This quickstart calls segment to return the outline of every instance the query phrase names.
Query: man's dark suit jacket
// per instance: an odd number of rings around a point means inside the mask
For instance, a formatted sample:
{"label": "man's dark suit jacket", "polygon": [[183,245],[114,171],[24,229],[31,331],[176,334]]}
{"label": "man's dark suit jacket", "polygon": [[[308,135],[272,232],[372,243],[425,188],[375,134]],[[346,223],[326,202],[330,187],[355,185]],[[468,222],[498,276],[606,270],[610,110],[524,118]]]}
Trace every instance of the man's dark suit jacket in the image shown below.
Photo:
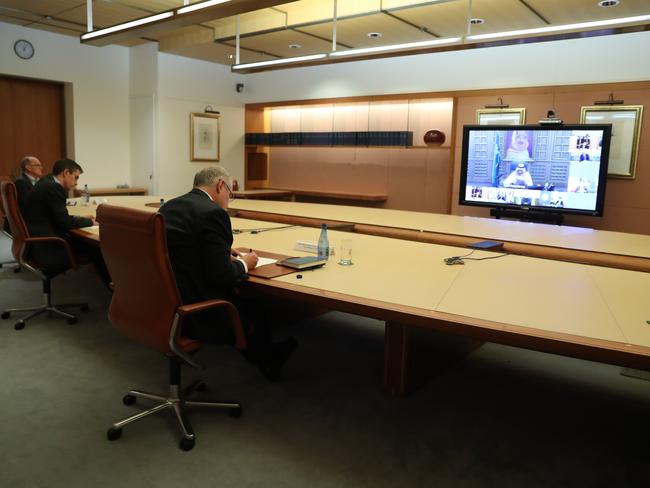
{"label": "man's dark suit jacket", "polygon": [[14,182],[16,189],[19,209],[24,213],[25,205],[27,197],[35,185],[33,184],[31,179],[24,173],[23,173],[13,181]]}
{"label": "man's dark suit jacket", "polygon": [[[66,192],[62,185],[55,181],[53,175],[48,175],[38,181],[27,197],[23,214],[31,236],[36,237],[58,237],[67,238],[70,230],[78,228],[92,226],[92,219],[69,215],[66,206]],[[30,252],[30,257],[36,261],[44,268],[47,274],[54,275],[67,268],[68,260],[67,255],[61,246],[39,244],[33,246]]]}
{"label": "man's dark suit jacket", "polygon": [[[196,188],[188,193],[165,203],[159,210],[165,217],[168,252],[179,290],[184,304],[188,304],[216,298],[232,300],[233,286],[246,275],[243,263],[231,260],[231,249],[233,238],[230,219],[226,211],[212,201],[206,193]],[[211,342],[232,342],[232,333],[230,327],[218,326],[219,321],[223,325],[224,318],[221,314],[209,313],[194,317],[182,327],[184,336]]]}

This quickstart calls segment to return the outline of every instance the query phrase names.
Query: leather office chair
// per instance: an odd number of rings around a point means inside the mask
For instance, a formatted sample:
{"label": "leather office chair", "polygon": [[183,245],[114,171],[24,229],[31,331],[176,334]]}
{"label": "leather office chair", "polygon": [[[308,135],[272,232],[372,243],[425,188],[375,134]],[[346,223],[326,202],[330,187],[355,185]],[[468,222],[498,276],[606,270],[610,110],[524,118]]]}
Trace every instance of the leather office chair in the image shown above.
{"label": "leather office chair", "polygon": [[147,416],[169,409],[174,411],[183,435],[179,446],[184,450],[193,449],[195,442],[195,435],[184,412],[186,406],[226,408],[232,417],[239,417],[243,411],[239,402],[226,402],[189,401],[185,399],[192,391],[201,390],[206,386],[199,379],[181,391],[181,365],[185,364],[197,369],[204,369],[191,355],[201,347],[202,343],[182,337],[182,320],[189,314],[219,307],[225,310],[233,328],[236,348],[246,349],[246,340],[237,309],[229,302],[215,299],[183,306],[167,252],[164,215],[102,204],[98,207],[97,218],[100,224],[100,244],[105,261],[113,281],[114,290],[109,310],[109,317],[114,327],[129,338],[165,355],[169,360],[170,385],[168,395],[132,390],[123,398],[123,404],[132,405],[139,398],[157,402],[156,406],[113,424],[106,434],[109,441],[120,438],[124,426]]}
{"label": "leather office chair", "polygon": [[[8,223],[2,202],[0,197],[0,269],[6,264],[16,263],[11,252],[11,236],[9,232]],[[0,176],[0,181],[11,181],[9,177]],[[19,267],[15,268],[19,270]]]}
{"label": "leather office chair", "polygon": [[44,297],[44,303],[36,307],[5,309],[0,316],[2,319],[6,319],[16,312],[32,312],[27,316],[17,321],[13,327],[17,330],[23,329],[27,320],[46,312],[54,314],[67,319],[69,324],[77,323],[77,317],[60,309],[67,308],[79,308],[83,311],[88,311],[87,303],[53,305],[51,299],[51,280],[54,276],[44,272],[44,268],[39,261],[29,256],[32,245],[48,244],[55,246],[61,246],[67,259],[66,263],[60,263],[59,272],[63,272],[76,267],[76,262],[67,240],[57,237],[30,237],[26,225],[18,207],[16,189],[12,181],[1,181],[0,186],[0,193],[12,236],[12,254],[21,268],[26,268],[41,277]]}

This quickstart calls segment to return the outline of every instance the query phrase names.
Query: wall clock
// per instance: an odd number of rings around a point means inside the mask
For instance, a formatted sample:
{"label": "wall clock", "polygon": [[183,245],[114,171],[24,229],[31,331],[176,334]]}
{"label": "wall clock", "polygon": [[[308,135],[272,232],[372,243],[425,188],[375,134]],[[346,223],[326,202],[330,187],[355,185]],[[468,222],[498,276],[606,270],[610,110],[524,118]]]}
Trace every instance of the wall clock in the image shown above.
{"label": "wall clock", "polygon": [[19,39],[14,44],[14,50],[17,56],[23,59],[29,59],[33,57],[35,51],[33,46],[31,42],[23,39]]}

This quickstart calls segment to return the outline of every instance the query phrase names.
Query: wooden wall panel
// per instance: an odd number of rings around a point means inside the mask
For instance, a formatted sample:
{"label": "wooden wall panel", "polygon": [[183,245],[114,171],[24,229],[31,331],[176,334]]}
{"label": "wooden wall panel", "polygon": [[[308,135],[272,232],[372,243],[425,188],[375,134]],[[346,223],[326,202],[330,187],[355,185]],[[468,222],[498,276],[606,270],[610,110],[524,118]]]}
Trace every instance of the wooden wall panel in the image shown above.
{"label": "wooden wall panel", "polygon": [[19,162],[24,156],[31,155],[38,157],[43,164],[45,172],[49,172],[54,162],[66,155],[65,144],[65,125],[63,84],[59,83],[8,77],[0,77],[0,133],[0,174],[17,174],[19,170]]}
{"label": "wooden wall panel", "polygon": [[333,123],[333,106],[331,105],[302,107],[300,111],[300,132],[331,132]]}
{"label": "wooden wall panel", "polygon": [[451,170],[451,150],[448,148],[431,149],[426,149],[427,157],[426,188],[426,211],[436,213],[440,213],[444,214],[449,213],[450,205],[450,197],[448,185],[442,183],[449,181]]}
{"label": "wooden wall panel", "polygon": [[384,101],[382,102],[370,102],[369,107],[369,131],[404,131],[408,130],[408,101]]}
{"label": "wooden wall panel", "polygon": [[368,102],[358,102],[360,103],[334,104],[333,109],[333,126],[332,130],[335,132],[353,132],[368,131],[369,110],[369,106]]}
{"label": "wooden wall panel", "polygon": [[275,107],[270,110],[270,132],[300,132],[301,111],[299,106],[292,106],[288,107]]}
{"label": "wooden wall panel", "polygon": [[441,130],[446,136],[445,142],[439,147],[443,147],[447,148],[451,147],[451,141],[453,101],[450,97],[449,99],[431,100],[411,100],[409,103],[408,126],[408,130],[413,132],[413,146],[417,146],[426,147],[423,137],[426,132],[433,129]]}
{"label": "wooden wall panel", "polygon": [[406,209],[420,211],[424,211],[426,206],[427,168],[427,150],[389,149],[384,149],[389,155],[388,178],[388,193],[389,197],[386,203],[386,208],[399,209]]}
{"label": "wooden wall panel", "polygon": [[271,147],[271,154],[272,161],[269,186],[273,188],[287,188],[331,192],[366,193],[386,193],[386,156],[378,158],[374,155],[369,154],[374,149],[362,148],[330,148],[308,147]]}

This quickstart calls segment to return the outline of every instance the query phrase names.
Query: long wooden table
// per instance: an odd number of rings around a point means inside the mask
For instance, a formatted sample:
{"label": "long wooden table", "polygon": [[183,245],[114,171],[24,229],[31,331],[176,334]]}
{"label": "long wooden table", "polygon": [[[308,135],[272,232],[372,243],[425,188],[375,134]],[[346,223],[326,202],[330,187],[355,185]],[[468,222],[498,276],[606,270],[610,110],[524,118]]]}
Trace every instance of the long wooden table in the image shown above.
{"label": "long wooden table", "polygon": [[[403,394],[416,387],[423,380],[418,374],[432,371],[431,360],[452,360],[470,351],[484,341],[488,341],[642,369],[650,370],[650,302],[646,299],[650,286],[650,273],[594,266],[513,255],[482,261],[466,261],[465,265],[447,266],[442,259],[466,252],[456,247],[367,235],[330,231],[330,243],[337,249],[342,238],[352,238],[354,266],[339,266],[333,259],[322,269],[292,274],[272,279],[251,277],[246,287],[256,293],[305,302],[327,308],[380,319],[386,322],[386,355],[385,388],[393,394]],[[283,254],[299,254],[290,249],[296,240],[316,241],[319,229],[304,227],[294,227],[255,234],[246,233],[235,235],[235,246]],[[274,223],[233,218],[233,227],[278,227]],[[130,199],[121,204],[156,211],[150,207],[143,207],[144,201]],[[97,240],[98,229],[76,231],[90,239]],[[495,256],[492,252],[476,251],[477,256]]]}
{"label": "long wooden table", "polygon": [[502,241],[506,252],[536,257],[650,272],[650,236],[598,230],[587,228],[541,224],[505,220],[361,207],[290,202],[263,202],[235,200],[231,205],[241,217],[293,224],[319,226],[322,221],[354,224],[354,232],[432,243],[465,246],[480,240],[493,240]]}

